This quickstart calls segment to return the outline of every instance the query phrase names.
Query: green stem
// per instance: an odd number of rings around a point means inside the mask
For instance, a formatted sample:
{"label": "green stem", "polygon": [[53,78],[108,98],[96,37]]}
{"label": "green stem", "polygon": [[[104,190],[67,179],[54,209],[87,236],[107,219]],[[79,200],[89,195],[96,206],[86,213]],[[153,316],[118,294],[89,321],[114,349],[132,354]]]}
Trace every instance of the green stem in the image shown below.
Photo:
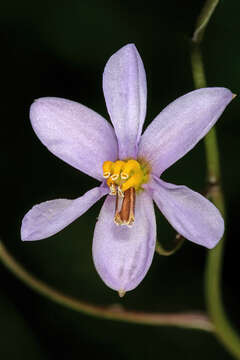
{"label": "green stem", "polygon": [[[240,338],[236,331],[230,323],[228,318],[225,313],[223,303],[221,297],[221,284],[222,266],[223,258],[224,242],[223,238],[214,250],[210,250],[207,258],[205,278],[205,284],[208,313],[214,324],[216,329],[215,333],[219,340],[224,344],[227,349],[236,359],[240,359]],[[221,191],[217,191],[212,194],[212,199],[216,206],[224,213],[224,203]]]}
{"label": "green stem", "polygon": [[192,38],[193,42],[199,43],[202,41],[205,31],[206,28],[211,17],[214,12],[215,9],[219,2],[219,0],[206,0],[205,4],[197,20],[195,31]]}
{"label": "green stem", "polygon": [[173,245],[171,249],[164,249],[164,248],[161,243],[157,240],[156,241],[156,245],[155,250],[159,255],[164,256],[168,256],[172,255],[178,250],[181,248],[185,240],[181,235],[177,234],[175,238],[174,244]]}
{"label": "green stem", "polygon": [[212,325],[208,318],[204,314],[198,313],[171,313],[167,314],[138,312],[125,310],[121,305],[107,306],[109,307],[98,306],[87,303],[61,293],[53,288],[44,283],[25,270],[9,253],[1,241],[0,242],[0,259],[7,268],[28,286],[40,294],[57,303],[71,309],[88,315],[111,320],[116,320],[124,322],[156,326],[172,326],[182,328],[203,330],[211,333],[214,330]]}
{"label": "green stem", "polygon": [[[240,359],[240,338],[230,323],[225,313],[223,304],[221,298],[221,285],[222,265],[224,245],[224,237],[213,250],[208,252],[205,275],[206,302],[209,315],[215,326],[216,335],[220,341],[224,344],[227,349],[235,358]],[[211,186],[210,191],[210,197],[213,202],[219,209],[223,216],[225,215],[225,208],[224,199],[220,183],[220,164],[218,147],[216,134],[216,130],[213,128],[205,138],[206,157],[208,182]],[[203,39],[204,32],[207,24],[218,2],[215,0],[208,0],[199,17],[192,41],[191,57],[192,65],[193,78],[196,88],[204,87],[207,85],[205,77],[204,69],[200,47],[200,44]]]}
{"label": "green stem", "polygon": [[[217,139],[215,128],[212,128],[205,138],[204,140],[205,144],[206,158],[208,181],[210,184],[214,184],[218,182],[220,178],[220,164],[218,148]],[[200,47],[198,43],[192,43],[191,59],[192,63],[192,68],[194,83],[196,88],[206,87],[207,85],[205,77],[203,62]]]}

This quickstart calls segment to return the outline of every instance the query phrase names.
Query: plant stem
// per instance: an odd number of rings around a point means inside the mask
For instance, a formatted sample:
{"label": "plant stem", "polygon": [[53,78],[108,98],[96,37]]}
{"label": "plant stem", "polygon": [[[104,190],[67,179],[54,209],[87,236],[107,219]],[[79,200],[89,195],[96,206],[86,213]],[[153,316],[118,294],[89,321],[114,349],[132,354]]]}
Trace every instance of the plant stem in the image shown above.
{"label": "plant stem", "polygon": [[211,17],[214,12],[215,9],[219,2],[219,0],[206,0],[205,4],[197,20],[195,29],[192,40],[193,40],[193,42],[199,43],[202,41],[205,31],[206,28]]}
{"label": "plant stem", "polygon": [[161,256],[168,256],[172,255],[178,250],[181,248],[185,240],[180,234],[176,234],[174,243],[171,249],[164,249],[161,243],[157,240],[156,239],[156,244],[155,251]]}
{"label": "plant stem", "polygon": [[[219,181],[220,177],[220,164],[218,148],[217,139],[215,128],[212,128],[205,138],[204,140],[205,144],[206,157],[207,171],[208,180],[209,184],[215,184]],[[199,43],[192,43],[191,59],[192,61],[192,68],[194,83],[196,88],[206,87],[207,85],[205,77],[203,62]]]}
{"label": "plant stem", "polygon": [[0,242],[0,259],[7,268],[28,286],[36,291],[40,294],[57,303],[71,309],[88,315],[111,320],[116,320],[124,322],[142,324],[142,325],[163,326],[172,326],[182,328],[203,330],[211,333],[214,330],[212,325],[208,318],[204,314],[198,313],[171,313],[167,314],[155,313],[149,313],[125,310],[121,305],[115,305],[106,307],[93,305],[76,299],[63,294],[44,283],[25,270],[9,253],[1,241]]}
{"label": "plant stem", "polygon": [[[231,325],[225,313],[223,304],[221,298],[221,285],[222,265],[224,245],[224,237],[213,250],[208,252],[205,274],[205,279],[206,301],[209,315],[215,326],[215,333],[219,340],[224,344],[226,348],[235,358],[240,359],[240,339],[238,335]],[[215,128],[212,129],[205,138],[205,142],[208,183],[210,184],[210,198],[224,216],[225,210],[224,198],[220,184],[220,163],[216,132]],[[200,46],[202,41],[206,26],[218,2],[215,0],[207,0],[198,20],[192,41],[191,56],[193,77],[196,89],[207,86],[204,70]]]}

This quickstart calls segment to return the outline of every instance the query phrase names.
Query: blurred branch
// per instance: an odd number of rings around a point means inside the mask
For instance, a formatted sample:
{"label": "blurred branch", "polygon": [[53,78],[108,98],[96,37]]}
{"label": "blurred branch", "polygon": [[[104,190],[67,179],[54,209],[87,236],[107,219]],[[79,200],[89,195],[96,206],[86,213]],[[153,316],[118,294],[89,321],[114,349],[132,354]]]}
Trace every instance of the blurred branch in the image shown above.
{"label": "blurred branch", "polygon": [[160,255],[165,256],[169,256],[173,254],[182,247],[183,244],[185,240],[181,235],[177,233],[174,240],[173,245],[171,249],[164,249],[160,242],[157,239],[156,244],[155,251]]}
{"label": "blurred branch", "polygon": [[30,273],[25,270],[23,266],[18,263],[9,253],[1,241],[0,242],[0,259],[5,266],[18,278],[31,288],[40,294],[57,303],[71,309],[88,315],[111,320],[116,320],[124,322],[135,323],[146,325],[161,326],[172,326],[181,328],[202,330],[210,332],[213,332],[213,327],[207,316],[199,312],[193,313],[171,313],[167,314],[161,313],[149,313],[124,310],[121,305],[114,305],[105,307],[93,305],[68,296],[54,289],[35,277]]}
{"label": "blurred branch", "polygon": [[[208,252],[205,276],[206,298],[208,312],[215,326],[215,333],[218,338],[225,346],[230,353],[238,359],[240,359],[240,339],[238,335],[231,325],[225,313],[223,304],[221,298],[221,284],[222,266],[224,243],[224,237],[213,250]],[[216,132],[215,128],[213,128],[204,139],[205,143],[208,182],[211,186],[209,188],[208,196],[221,212],[224,217],[225,213],[225,207],[223,194],[220,182],[220,163]],[[203,39],[205,29],[213,13],[218,1],[214,0],[207,0],[205,5],[197,21],[196,28],[192,40],[191,56],[193,77],[196,89],[207,86],[201,52],[200,45]]]}
{"label": "blurred branch", "polygon": [[196,24],[195,29],[192,40],[194,42],[199,43],[202,41],[204,34],[205,30],[212,15],[216,7],[219,2],[219,0],[206,0],[205,4],[197,20]]}
{"label": "blurred branch", "polygon": [[[220,180],[220,163],[217,139],[215,128],[212,128],[206,136],[204,140],[205,144],[206,157],[207,171],[208,178],[207,180],[209,184],[217,184]],[[205,76],[203,63],[201,51],[199,43],[192,43],[191,50],[191,54],[192,70],[194,83],[196,88],[207,87]]]}

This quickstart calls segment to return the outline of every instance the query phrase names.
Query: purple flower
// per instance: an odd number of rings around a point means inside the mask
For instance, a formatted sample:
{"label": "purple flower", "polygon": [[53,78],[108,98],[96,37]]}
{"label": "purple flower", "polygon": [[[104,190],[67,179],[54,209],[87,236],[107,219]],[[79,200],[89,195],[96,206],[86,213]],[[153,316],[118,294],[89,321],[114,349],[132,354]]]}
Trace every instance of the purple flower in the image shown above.
{"label": "purple flower", "polygon": [[193,91],[179,98],[166,107],[153,121],[141,136],[146,110],[146,79],[144,67],[138,51],[132,43],[123,47],[110,58],[106,65],[103,75],[103,90],[108,111],[113,127],[101,116],[79,103],[59,98],[47,97],[36,100],[31,106],[30,117],[33,128],[42,143],[55,155],[74,167],[100,181],[100,186],[94,188],[75,200],[60,199],[48,201],[35,206],[23,218],[21,233],[22,240],[39,240],[56,234],[84,213],[100,198],[109,193],[102,207],[95,229],[93,243],[93,257],[96,269],[104,282],[111,288],[118,291],[120,295],[135,288],[142,280],[150,267],[155,249],[156,235],[156,226],[153,201],[177,232],[190,241],[212,249],[222,237],[224,230],[224,222],[217,208],[204,197],[184,186],[179,186],[167,183],[159,178],[163,172],[195,146],[206,134],[215,123],[233,97],[231,91],[225,88],[204,88]]}

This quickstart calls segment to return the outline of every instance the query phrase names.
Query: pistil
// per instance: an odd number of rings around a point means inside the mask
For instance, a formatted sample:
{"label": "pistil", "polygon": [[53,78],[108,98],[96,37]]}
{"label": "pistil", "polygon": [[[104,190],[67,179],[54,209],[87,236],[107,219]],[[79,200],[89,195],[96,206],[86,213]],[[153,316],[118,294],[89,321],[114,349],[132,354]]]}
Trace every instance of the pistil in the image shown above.
{"label": "pistil", "polygon": [[135,189],[133,188],[129,188],[125,193],[123,198],[119,198],[119,197],[118,193],[116,196],[116,204],[114,222],[118,225],[126,225],[130,226],[134,223],[134,219],[135,199]]}

